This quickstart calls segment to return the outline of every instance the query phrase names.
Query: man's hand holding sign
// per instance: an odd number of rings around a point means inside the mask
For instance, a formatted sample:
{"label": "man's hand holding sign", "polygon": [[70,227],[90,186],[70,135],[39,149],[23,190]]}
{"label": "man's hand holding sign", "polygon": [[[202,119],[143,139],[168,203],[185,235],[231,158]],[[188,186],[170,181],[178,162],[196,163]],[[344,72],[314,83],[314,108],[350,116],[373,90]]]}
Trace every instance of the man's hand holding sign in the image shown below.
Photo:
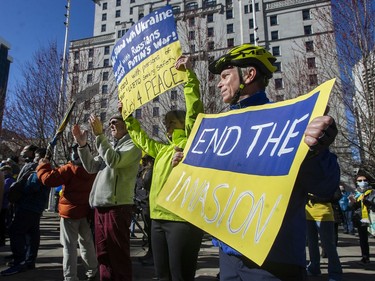
{"label": "man's hand holding sign", "polygon": [[[220,75],[221,79],[218,85],[224,102],[229,103],[234,111],[215,115],[199,115],[185,149],[185,153],[176,152],[172,160],[173,167],[182,159],[182,163],[175,167],[158,197],[158,204],[194,224],[221,240],[214,241],[220,248],[220,280],[228,280],[237,274],[243,280],[247,280],[256,273],[253,269],[261,269],[263,276],[275,276],[283,280],[304,280],[305,264],[305,205],[307,193],[312,190],[327,196],[334,192],[339,180],[339,170],[336,157],[326,149],[333,141],[337,133],[333,118],[328,116],[323,116],[334,81],[328,81],[308,94],[293,100],[277,103],[269,103],[264,90],[276,68],[272,64],[275,58],[262,47],[245,44],[233,49],[210,65],[210,71]],[[242,260],[239,264],[234,258]],[[263,280],[277,280],[272,278]]]}

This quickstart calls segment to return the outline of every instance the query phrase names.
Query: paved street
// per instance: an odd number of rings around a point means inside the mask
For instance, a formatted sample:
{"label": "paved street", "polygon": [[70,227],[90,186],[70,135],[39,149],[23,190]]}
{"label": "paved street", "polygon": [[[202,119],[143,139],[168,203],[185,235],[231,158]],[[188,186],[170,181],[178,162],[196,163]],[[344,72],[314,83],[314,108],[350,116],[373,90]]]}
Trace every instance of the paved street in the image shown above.
{"label": "paved street", "polygon": [[[63,280],[62,271],[62,248],[59,242],[59,220],[57,214],[53,213],[45,213],[42,218],[41,229],[42,236],[38,259],[37,260],[36,269],[17,274],[12,276],[0,277],[0,280],[15,281],[25,280],[30,281],[36,280],[41,281],[46,281]],[[360,250],[357,236],[342,234],[340,233],[338,249],[344,272],[344,276],[343,281],[375,281],[375,238],[370,238],[371,247],[370,249],[372,262],[366,267],[357,262],[360,260]],[[198,267],[196,278],[197,281],[201,281],[216,280],[216,276],[218,272],[218,249],[211,246],[210,238],[205,235],[199,256]],[[149,266],[143,266],[138,261],[138,257],[143,256],[146,250],[143,247],[142,235],[138,229],[136,229],[137,238],[132,239],[131,251],[133,259],[134,275],[134,280],[139,281],[152,280],[153,276],[153,268]],[[6,269],[6,256],[10,255],[9,242],[7,242],[8,246],[0,248],[0,270]],[[327,259],[322,259],[322,276],[318,277],[312,277],[308,280],[315,281],[327,280]],[[84,279],[84,273],[82,264],[79,260],[79,277]]]}

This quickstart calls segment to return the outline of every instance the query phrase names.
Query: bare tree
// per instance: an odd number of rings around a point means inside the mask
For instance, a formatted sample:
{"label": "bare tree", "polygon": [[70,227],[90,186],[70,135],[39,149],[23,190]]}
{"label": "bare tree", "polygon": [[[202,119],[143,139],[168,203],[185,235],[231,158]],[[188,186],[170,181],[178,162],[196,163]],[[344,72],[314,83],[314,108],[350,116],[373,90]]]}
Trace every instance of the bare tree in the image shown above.
{"label": "bare tree", "polygon": [[58,109],[61,57],[57,48],[56,43],[50,43],[49,47],[42,48],[35,53],[32,60],[26,63],[22,72],[23,78],[18,83],[14,90],[14,95],[8,97],[6,106],[4,127],[8,130],[16,133],[17,137],[13,136],[11,141],[17,145],[21,146],[27,143],[33,143],[43,147],[47,146],[48,142],[53,135],[56,129],[56,122]]}
{"label": "bare tree", "polygon": [[374,140],[375,135],[374,118],[375,101],[373,84],[375,79],[374,66],[374,30],[373,19],[375,15],[375,6],[373,1],[358,1],[344,0],[340,1],[333,1],[331,6],[310,11],[316,20],[316,25],[309,41],[296,41],[292,53],[293,59],[285,65],[282,74],[284,85],[283,89],[276,89],[275,84],[271,82],[272,93],[276,93],[286,99],[293,98],[300,94],[309,92],[319,84],[336,77],[336,83],[331,96],[329,114],[335,117],[339,131],[339,135],[332,147],[338,156],[343,175],[350,179],[353,175],[353,170],[361,169],[374,177],[373,171],[375,151]]}

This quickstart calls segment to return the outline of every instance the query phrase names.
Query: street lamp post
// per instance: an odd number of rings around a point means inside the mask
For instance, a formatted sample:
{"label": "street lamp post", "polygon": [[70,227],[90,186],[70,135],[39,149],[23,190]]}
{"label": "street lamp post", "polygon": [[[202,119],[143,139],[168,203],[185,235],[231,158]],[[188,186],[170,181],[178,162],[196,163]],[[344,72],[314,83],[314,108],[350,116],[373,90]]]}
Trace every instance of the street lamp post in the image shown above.
{"label": "street lamp post", "polygon": [[[64,7],[66,8],[65,19],[64,26],[65,24],[65,36],[64,41],[63,54],[61,66],[61,73],[60,84],[58,104],[57,113],[56,126],[58,126],[59,122],[62,118],[65,111],[64,109],[65,105],[66,73],[66,57],[68,37],[69,26],[70,10],[70,0],[67,0],[67,5]],[[52,212],[55,211],[56,198],[55,197],[55,187],[51,188],[49,196],[48,211]],[[53,159],[56,159],[57,153],[57,145],[55,145],[53,149]]]}

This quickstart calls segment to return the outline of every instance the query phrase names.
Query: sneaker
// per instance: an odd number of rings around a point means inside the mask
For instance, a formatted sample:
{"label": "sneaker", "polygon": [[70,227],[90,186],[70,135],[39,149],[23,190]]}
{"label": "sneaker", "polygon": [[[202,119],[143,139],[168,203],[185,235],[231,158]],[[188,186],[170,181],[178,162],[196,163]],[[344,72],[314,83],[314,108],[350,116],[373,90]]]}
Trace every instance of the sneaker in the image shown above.
{"label": "sneaker", "polygon": [[25,264],[20,264],[12,266],[5,270],[0,272],[0,275],[3,276],[7,276],[15,274],[22,272],[26,270]]}

